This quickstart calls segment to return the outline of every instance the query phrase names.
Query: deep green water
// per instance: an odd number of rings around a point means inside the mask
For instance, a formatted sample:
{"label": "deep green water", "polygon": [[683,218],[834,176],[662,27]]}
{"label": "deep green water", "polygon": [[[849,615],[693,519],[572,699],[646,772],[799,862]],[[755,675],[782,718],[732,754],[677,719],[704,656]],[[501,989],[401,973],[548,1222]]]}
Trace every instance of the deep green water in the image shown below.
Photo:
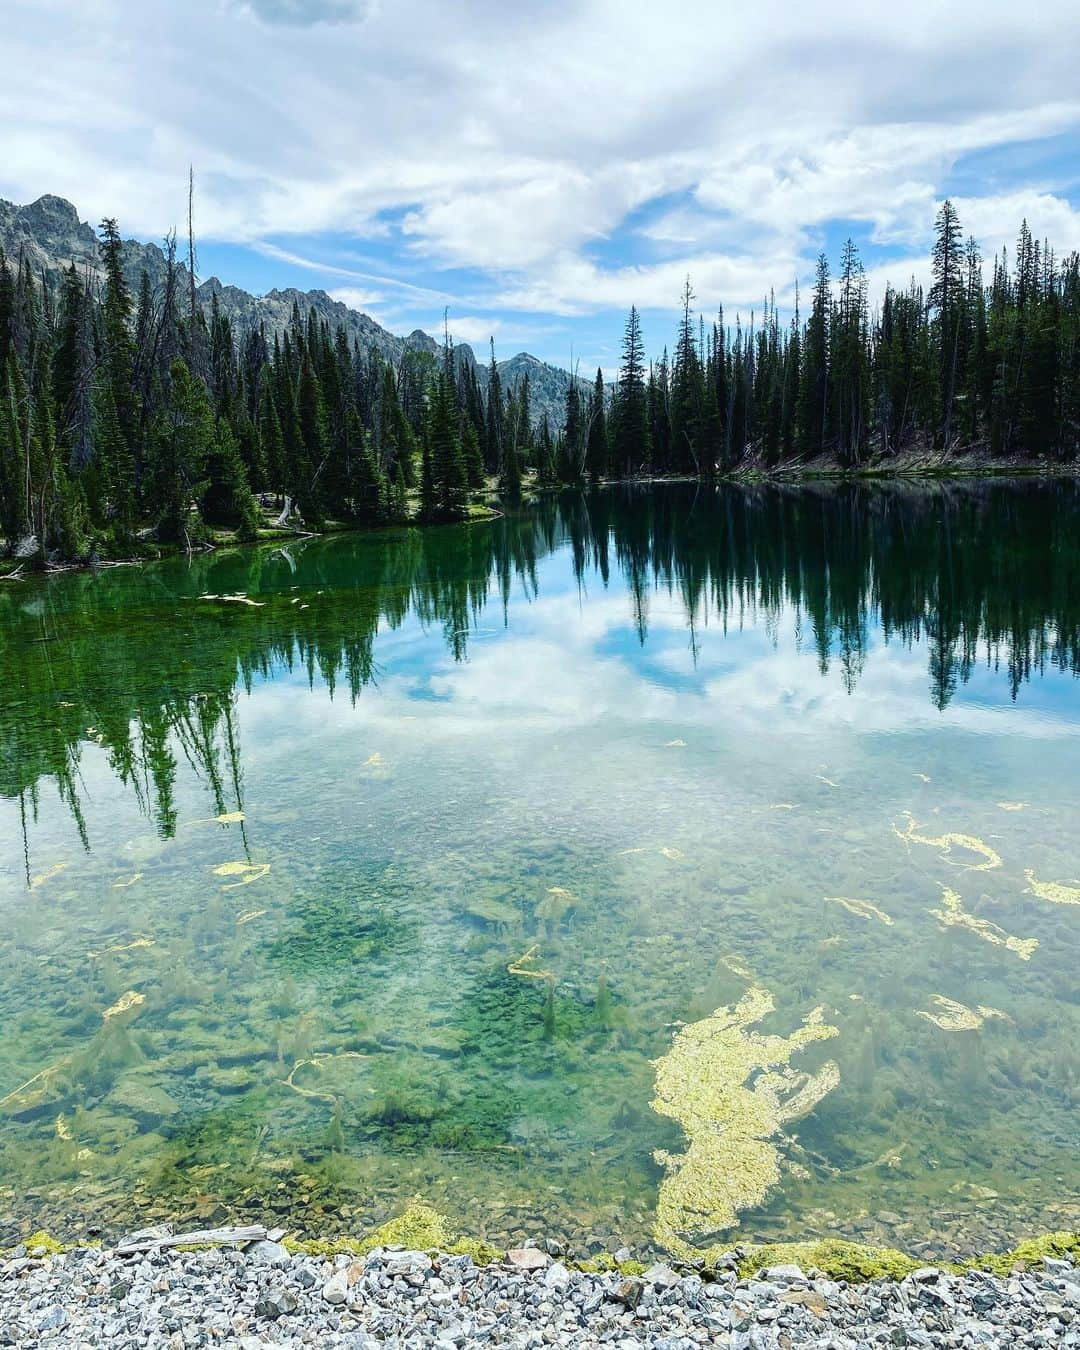
{"label": "deep green water", "polygon": [[[948,1251],[1001,1245],[1038,1228],[1080,1226],[1080,1016],[1077,972],[1080,884],[1080,494],[1074,485],[989,485],[718,492],[679,485],[553,497],[490,524],[346,536],[0,587],[0,1241],[23,1220],[77,1232],[169,1214],[193,1218],[289,1211],[294,1226],[357,1231],[419,1193],[465,1230],[500,1239],[542,1232],[647,1244],[665,1171],[652,1154],[686,1146],[677,1120],[652,1110],[655,1069],[678,1029],[763,988],[777,1008],[756,1030],[789,1036],[816,1007],[836,1034],[798,1051],[791,1068],[812,1073],[835,1060],[840,1082],[766,1143],[780,1162],[780,1183],[723,1238],[841,1233]],[[952,999],[981,1025],[951,1030],[945,1004]],[[939,922],[949,903],[983,927]]]}

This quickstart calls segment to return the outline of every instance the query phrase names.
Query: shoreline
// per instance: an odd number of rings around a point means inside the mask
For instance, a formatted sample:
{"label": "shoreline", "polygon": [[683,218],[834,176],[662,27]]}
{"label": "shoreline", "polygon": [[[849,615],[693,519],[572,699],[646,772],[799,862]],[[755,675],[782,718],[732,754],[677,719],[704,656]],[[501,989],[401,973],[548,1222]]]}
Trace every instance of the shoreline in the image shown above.
{"label": "shoreline", "polygon": [[[735,1241],[710,1264],[703,1258],[688,1260],[652,1246],[639,1261],[625,1245],[612,1252],[605,1250],[588,1257],[574,1256],[567,1241],[547,1237],[522,1239],[522,1247],[541,1246],[581,1273],[639,1275],[657,1261],[709,1278],[715,1272],[734,1268],[745,1278],[765,1267],[788,1263],[811,1266],[830,1278],[852,1283],[902,1279],[928,1264],[953,1276],[981,1270],[1003,1275],[1036,1267],[1046,1260],[1069,1258],[1080,1266],[1080,1231],[1062,1230],[1037,1233],[1002,1251],[983,1251],[963,1260],[949,1260],[924,1251],[917,1256],[896,1247],[873,1245],[838,1236],[768,1242]],[[335,1232],[326,1237],[310,1237],[310,1228],[261,1223],[235,1224],[175,1232],[171,1220],[111,1238],[67,1242],[44,1229],[23,1236],[11,1247],[0,1247],[0,1266],[15,1255],[52,1256],[83,1250],[119,1251],[141,1241],[143,1246],[191,1250],[217,1246],[240,1246],[266,1238],[281,1242],[292,1254],[333,1260],[340,1256],[362,1257],[382,1248],[440,1253],[451,1257],[468,1256],[479,1266],[505,1263],[509,1251],[486,1239],[457,1233],[440,1210],[416,1197],[391,1219],[357,1236]]]}
{"label": "shoreline", "polygon": [[[818,461],[767,466],[749,463],[711,477],[644,474],[626,478],[605,478],[573,484],[523,483],[523,495],[624,486],[644,486],[677,483],[697,483],[704,486],[795,487],[805,484],[939,485],[947,482],[1025,480],[1058,481],[1080,479],[1080,464],[985,459],[980,457],[910,455],[884,460],[870,460],[850,468]],[[249,549],[338,534],[377,533],[394,530],[488,523],[504,514],[494,506],[474,503],[469,516],[460,521],[427,521],[408,519],[367,526],[332,520],[316,530],[297,527],[266,526],[256,539],[243,541],[221,534],[192,552],[202,555],[215,554],[231,549]],[[179,544],[153,544],[145,552],[128,557],[87,559],[28,566],[28,560],[0,556],[0,581],[26,582],[63,574],[151,564],[183,557],[186,550]]]}
{"label": "shoreline", "polygon": [[111,1248],[63,1248],[40,1235],[0,1256],[0,1344],[129,1347],[226,1345],[241,1350],[314,1345],[352,1350],[463,1350],[471,1346],[541,1347],[692,1350],[705,1345],[750,1350],[812,1346],[848,1350],[869,1346],[1080,1346],[1080,1234],[1064,1234],[1033,1240],[1027,1258],[1001,1258],[960,1270],[915,1263],[862,1280],[830,1268],[825,1244],[758,1249],[751,1260],[738,1246],[706,1272],[660,1261],[647,1267],[620,1251],[605,1269],[584,1269],[566,1259],[558,1243],[534,1241],[507,1253],[461,1250],[461,1243],[425,1247],[392,1241],[406,1231],[396,1219],[350,1250],[302,1251],[279,1229],[254,1228],[171,1236],[166,1229],[143,1230]]}

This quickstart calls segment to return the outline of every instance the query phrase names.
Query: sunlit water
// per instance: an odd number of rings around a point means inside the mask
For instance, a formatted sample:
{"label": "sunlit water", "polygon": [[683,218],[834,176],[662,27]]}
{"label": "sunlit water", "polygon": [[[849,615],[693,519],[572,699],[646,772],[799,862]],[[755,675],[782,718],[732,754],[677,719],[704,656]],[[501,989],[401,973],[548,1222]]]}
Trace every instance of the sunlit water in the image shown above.
{"label": "sunlit water", "polygon": [[[487,525],[336,537],[0,588],[0,1214],[54,1225],[72,1234],[162,1217],[287,1215],[293,1228],[358,1231],[421,1194],[462,1230],[499,1239],[558,1232],[578,1246],[654,1243],[658,1198],[687,1142],[677,1113],[655,1111],[657,1064],[679,1030],[764,989],[776,1007],[752,1032],[789,1037],[812,1013],[835,1031],[791,1057],[800,1076],[836,1063],[840,1080],[766,1140],[780,1180],[728,1228],[693,1241],[838,1233],[942,1252],[998,1246],[1037,1228],[1078,1226],[1080,791],[1080,496],[1072,485],[724,492],[674,486],[551,497]],[[744,1142],[731,1135],[730,1169],[744,1166]]]}

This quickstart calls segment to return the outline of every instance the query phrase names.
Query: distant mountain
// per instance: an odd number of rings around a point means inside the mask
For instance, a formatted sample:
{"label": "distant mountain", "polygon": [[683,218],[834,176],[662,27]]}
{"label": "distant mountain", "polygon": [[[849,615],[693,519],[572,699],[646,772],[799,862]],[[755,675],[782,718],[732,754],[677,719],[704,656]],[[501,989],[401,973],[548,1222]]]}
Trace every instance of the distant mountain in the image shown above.
{"label": "distant mountain", "polygon": [[[261,323],[270,335],[287,327],[295,302],[304,316],[311,307],[334,328],[343,325],[351,342],[355,337],[362,347],[378,349],[386,359],[396,363],[407,349],[438,352],[442,345],[419,328],[405,337],[394,335],[369,316],[334,299],[323,290],[274,289],[259,297],[212,277],[198,285],[197,297],[208,310],[213,294],[238,335]],[[12,262],[25,255],[36,273],[54,280],[73,262],[79,271],[101,278],[97,235],[91,224],[81,221],[74,205],[61,197],[46,195],[23,207],[0,199],[0,246]],[[531,413],[535,423],[547,412],[554,428],[561,424],[570,373],[523,352],[497,364],[504,389],[516,389],[525,374],[529,373]],[[130,239],[123,243],[124,270],[133,292],[137,292],[142,271],[147,271],[153,286],[162,284],[166,270],[165,255],[159,246]],[[460,361],[476,366],[475,354],[466,343],[455,348]],[[478,364],[478,379],[486,390],[488,372],[486,364]]]}

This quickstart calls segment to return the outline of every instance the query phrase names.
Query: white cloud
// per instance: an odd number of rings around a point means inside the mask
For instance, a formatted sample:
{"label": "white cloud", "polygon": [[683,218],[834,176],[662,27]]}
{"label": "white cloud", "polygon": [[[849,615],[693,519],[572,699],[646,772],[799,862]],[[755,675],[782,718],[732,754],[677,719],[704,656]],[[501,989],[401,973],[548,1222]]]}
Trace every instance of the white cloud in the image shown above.
{"label": "white cloud", "polygon": [[[1062,0],[1043,0],[1037,16],[999,0],[943,6],[931,0],[853,10],[838,0],[800,8],[772,0],[734,10],[700,0],[678,0],[662,12],[613,0],[562,0],[508,7],[488,0],[388,4],[354,0],[194,0],[182,7],[155,0],[133,7],[114,0],[8,0],[0,116],[6,131],[0,193],[24,201],[50,190],[70,197],[90,220],[115,213],[126,231],[159,238],[183,213],[187,165],[196,165],[198,222],[203,237],[251,244],[328,232],[385,235],[387,212],[401,224],[398,264],[415,272],[464,267],[480,270],[468,310],[504,305],[570,315],[610,307],[673,307],[688,270],[705,311],[758,305],[764,289],[806,274],[826,226],[853,221],[903,256],[922,252],[947,175],[961,156],[1015,147],[1008,176],[964,197],[962,215],[981,240],[1016,227],[1004,214],[1027,208],[1062,248],[1075,246],[1075,153],[1061,180],[1023,178],[1023,146],[1080,128],[1080,104],[1058,96],[1073,89],[1080,42],[1080,12]],[[321,270],[382,292],[385,279],[335,265]],[[635,214],[666,200],[670,208],[647,220]]]}

